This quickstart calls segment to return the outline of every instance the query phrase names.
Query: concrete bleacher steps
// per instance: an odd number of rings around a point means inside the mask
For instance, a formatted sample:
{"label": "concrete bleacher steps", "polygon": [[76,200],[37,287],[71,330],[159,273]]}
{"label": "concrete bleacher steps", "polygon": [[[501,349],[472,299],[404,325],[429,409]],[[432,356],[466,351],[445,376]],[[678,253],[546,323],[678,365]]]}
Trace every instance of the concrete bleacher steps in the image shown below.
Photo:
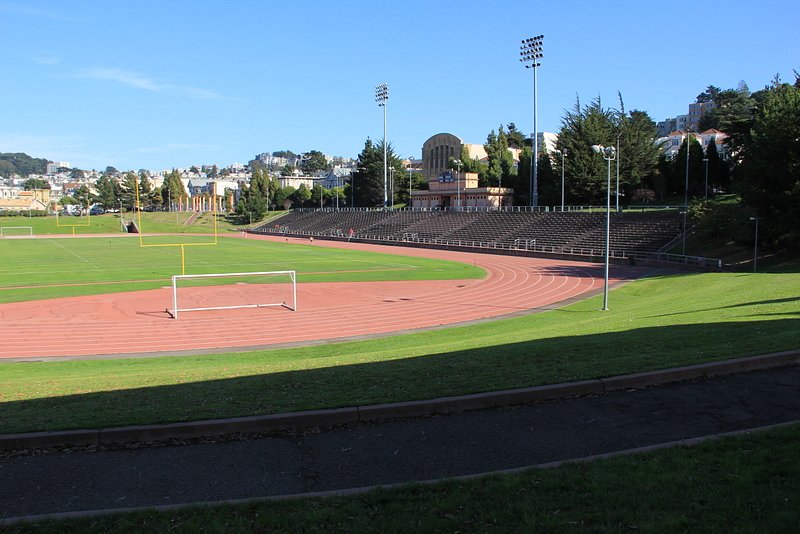
{"label": "concrete bleacher steps", "polygon": [[[475,243],[504,248],[541,248],[572,253],[583,250],[596,251],[605,249],[605,228],[606,214],[602,212],[485,211],[473,212],[390,210],[305,210],[292,211],[253,231],[260,233],[349,237],[351,228],[354,237],[371,239],[429,241],[445,243]],[[621,256],[636,252],[655,252],[680,233],[680,219],[676,212],[654,211],[639,213],[626,212],[612,214],[610,236],[612,255]]]}

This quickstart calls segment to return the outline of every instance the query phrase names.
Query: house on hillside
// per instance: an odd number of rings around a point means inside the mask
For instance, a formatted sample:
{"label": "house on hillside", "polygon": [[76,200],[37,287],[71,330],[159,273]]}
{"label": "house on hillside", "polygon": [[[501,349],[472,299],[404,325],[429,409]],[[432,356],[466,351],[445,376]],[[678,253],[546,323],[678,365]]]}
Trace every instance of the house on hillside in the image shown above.
{"label": "house on hillside", "polygon": [[37,198],[30,196],[26,197],[8,198],[0,198],[0,211],[21,212],[32,210],[35,211],[43,211],[47,209],[47,205]]}

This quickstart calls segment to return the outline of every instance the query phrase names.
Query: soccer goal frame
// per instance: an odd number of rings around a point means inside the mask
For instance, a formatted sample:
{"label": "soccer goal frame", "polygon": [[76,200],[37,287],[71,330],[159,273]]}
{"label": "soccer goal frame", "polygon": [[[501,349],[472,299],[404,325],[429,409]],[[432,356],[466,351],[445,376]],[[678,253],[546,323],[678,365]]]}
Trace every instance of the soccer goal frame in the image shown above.
{"label": "soccer goal frame", "polygon": [[[0,226],[0,238],[15,237],[33,237],[34,235],[32,226]],[[7,230],[21,230],[23,229],[27,229],[30,231],[26,234],[16,234],[8,235]]]}
{"label": "soccer goal frame", "polygon": [[[239,273],[219,273],[207,274],[185,275],[172,275],[172,287],[173,305],[172,310],[167,309],[166,311],[173,319],[177,319],[179,312],[219,310],[247,308],[278,307],[283,307],[293,311],[297,311],[296,271],[292,270],[286,271],[247,272]],[[179,308],[178,303],[178,281],[186,279],[200,279],[223,278],[265,276],[285,276],[288,275],[291,285],[291,302],[287,303],[286,301],[271,303],[243,304],[239,305],[216,306],[185,308]]]}

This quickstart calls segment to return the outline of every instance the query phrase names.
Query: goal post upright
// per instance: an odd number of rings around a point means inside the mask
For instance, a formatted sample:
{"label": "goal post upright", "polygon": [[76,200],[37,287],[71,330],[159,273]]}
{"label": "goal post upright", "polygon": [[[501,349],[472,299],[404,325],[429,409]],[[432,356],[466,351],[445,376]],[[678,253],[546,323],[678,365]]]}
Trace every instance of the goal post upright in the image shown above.
{"label": "goal post upright", "polygon": [[[172,276],[172,310],[166,310],[174,319],[178,319],[178,312],[220,310],[246,308],[277,307],[284,307],[292,311],[297,311],[296,271],[292,270],[285,271],[248,272],[236,273],[220,273],[189,275],[182,274]],[[263,276],[283,276],[288,276],[291,284],[291,304],[285,301],[279,302],[266,303],[244,304],[221,306],[207,306],[201,307],[179,308],[178,303],[178,284],[179,280],[191,279],[202,279]]]}

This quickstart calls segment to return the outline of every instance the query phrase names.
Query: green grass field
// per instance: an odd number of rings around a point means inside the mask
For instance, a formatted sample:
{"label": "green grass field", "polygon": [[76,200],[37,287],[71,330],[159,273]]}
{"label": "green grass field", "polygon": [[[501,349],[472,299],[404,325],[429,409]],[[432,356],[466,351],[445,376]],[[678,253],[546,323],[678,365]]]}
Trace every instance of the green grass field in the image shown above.
{"label": "green grass field", "polygon": [[[55,234],[74,234],[79,235],[105,233],[122,233],[121,218],[119,213],[107,213],[102,215],[77,217],[67,215],[63,216],[28,217],[23,215],[13,216],[0,216],[0,226],[5,227],[30,226],[36,236]],[[191,224],[186,224],[194,213],[188,212],[141,212],[142,230],[146,233],[214,233],[214,213],[203,213]],[[218,232],[224,234],[237,231],[251,226],[235,224],[234,220],[225,214],[218,214],[216,223]],[[139,221],[139,214],[123,211],[122,218],[125,222]],[[257,226],[286,212],[271,212],[261,221],[254,221],[253,226]]]}
{"label": "green grass field", "polygon": [[[181,251],[179,246],[141,246],[137,235],[125,235],[118,237],[94,238],[48,238],[0,240],[0,303],[60,297],[158,288],[168,283],[172,275],[181,273]],[[220,237],[217,245],[210,245],[215,240],[209,235],[171,235],[167,236],[143,236],[142,241],[145,245],[187,244],[184,248],[186,274],[295,270],[302,282],[449,279],[478,278],[485,275],[483,270],[470,265],[444,261],[336,249],[327,247]]]}

